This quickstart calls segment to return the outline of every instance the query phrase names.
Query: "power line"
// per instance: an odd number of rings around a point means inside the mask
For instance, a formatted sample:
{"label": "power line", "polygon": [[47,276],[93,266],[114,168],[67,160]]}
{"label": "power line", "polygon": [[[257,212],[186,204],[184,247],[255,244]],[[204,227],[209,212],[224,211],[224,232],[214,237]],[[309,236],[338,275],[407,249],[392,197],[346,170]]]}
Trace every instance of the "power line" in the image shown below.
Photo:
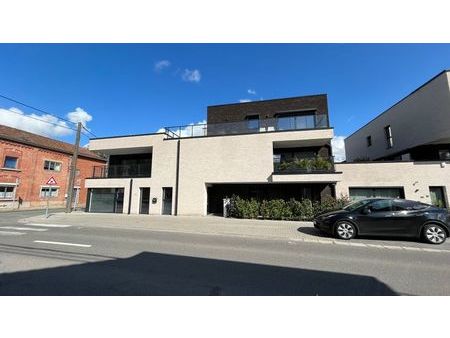
{"label": "power line", "polygon": [[[89,130],[83,125],[82,126],[83,130],[84,129],[93,136],[97,138],[97,135],[96,135]],[[85,135],[84,133],[83,135]]]}
{"label": "power line", "polygon": [[[19,113],[8,109],[7,112],[19,115],[22,117],[30,118],[31,119],[46,123],[59,127],[67,129],[74,131],[76,131],[76,129],[69,127],[65,125],[59,124],[57,123],[44,120],[31,116]],[[84,136],[88,137],[90,136],[84,133],[83,134]]]}
{"label": "power line", "polygon": [[[77,122],[73,122],[64,118],[61,117],[55,114],[53,114],[43,110],[24,103],[20,101],[14,99],[0,94],[0,97],[13,102],[17,103],[21,105],[37,111],[54,117],[60,120],[73,124],[77,125]],[[44,120],[27,115],[12,111],[8,109],[9,112],[29,118],[54,125],[60,127],[68,129],[75,131],[77,131],[76,129],[56,123]],[[97,137],[95,134],[90,131],[83,125],[82,124],[82,128],[95,137]],[[83,135],[89,138],[90,136],[82,132],[81,132]]]}
{"label": "power line", "polygon": [[64,121],[70,123],[75,124],[77,124],[73,122],[64,118],[62,118],[56,115],[43,110],[32,106],[19,101],[3,95],[1,94],[0,93],[0,97],[5,99],[19,104],[29,108],[40,112],[46,114],[50,115]]}

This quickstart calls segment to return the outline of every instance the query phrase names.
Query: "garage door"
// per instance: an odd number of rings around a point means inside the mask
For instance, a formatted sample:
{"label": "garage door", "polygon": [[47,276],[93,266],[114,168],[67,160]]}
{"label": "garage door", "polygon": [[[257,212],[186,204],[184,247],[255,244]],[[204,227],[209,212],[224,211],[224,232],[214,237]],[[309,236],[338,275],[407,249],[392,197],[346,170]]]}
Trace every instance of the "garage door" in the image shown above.
{"label": "garage door", "polygon": [[380,188],[358,187],[356,188],[349,188],[349,192],[351,200],[358,200],[366,198],[376,197],[385,198],[404,198],[404,191],[402,187],[386,187]]}

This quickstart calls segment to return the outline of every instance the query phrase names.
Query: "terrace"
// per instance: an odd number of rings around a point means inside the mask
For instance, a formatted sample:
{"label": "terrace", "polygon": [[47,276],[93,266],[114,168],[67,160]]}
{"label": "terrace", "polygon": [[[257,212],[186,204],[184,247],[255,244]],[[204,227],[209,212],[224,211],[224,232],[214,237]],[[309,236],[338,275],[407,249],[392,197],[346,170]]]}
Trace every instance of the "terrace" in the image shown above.
{"label": "terrace", "polygon": [[269,132],[302,130],[321,129],[329,128],[329,123],[327,114],[306,114],[298,115],[282,116],[273,118],[261,119],[247,119],[242,121],[205,124],[193,124],[181,126],[168,127],[164,128],[167,138],[186,138],[195,137],[218,136],[229,135],[248,134]]}

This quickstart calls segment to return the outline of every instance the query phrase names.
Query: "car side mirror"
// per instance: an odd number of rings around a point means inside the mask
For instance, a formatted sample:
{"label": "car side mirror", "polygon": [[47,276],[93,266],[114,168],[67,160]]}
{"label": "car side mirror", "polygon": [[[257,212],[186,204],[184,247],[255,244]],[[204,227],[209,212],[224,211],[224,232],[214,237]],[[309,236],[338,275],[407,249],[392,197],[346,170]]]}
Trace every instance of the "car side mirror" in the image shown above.
{"label": "car side mirror", "polygon": [[370,208],[366,206],[366,208],[365,206],[362,210],[362,214],[365,214],[366,215],[371,213],[371,209]]}

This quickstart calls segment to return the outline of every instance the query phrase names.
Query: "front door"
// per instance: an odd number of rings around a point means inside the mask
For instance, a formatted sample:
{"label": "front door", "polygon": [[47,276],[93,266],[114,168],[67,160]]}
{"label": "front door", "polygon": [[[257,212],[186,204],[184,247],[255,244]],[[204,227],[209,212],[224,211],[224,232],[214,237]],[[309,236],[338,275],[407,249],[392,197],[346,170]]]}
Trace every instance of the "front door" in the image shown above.
{"label": "front door", "polygon": [[163,189],[162,208],[162,214],[165,215],[171,215],[172,213],[172,187],[164,187]]}
{"label": "front door", "polygon": [[150,200],[150,188],[146,188],[148,187],[144,188],[140,188],[140,206],[139,213],[142,214],[149,214]]}

